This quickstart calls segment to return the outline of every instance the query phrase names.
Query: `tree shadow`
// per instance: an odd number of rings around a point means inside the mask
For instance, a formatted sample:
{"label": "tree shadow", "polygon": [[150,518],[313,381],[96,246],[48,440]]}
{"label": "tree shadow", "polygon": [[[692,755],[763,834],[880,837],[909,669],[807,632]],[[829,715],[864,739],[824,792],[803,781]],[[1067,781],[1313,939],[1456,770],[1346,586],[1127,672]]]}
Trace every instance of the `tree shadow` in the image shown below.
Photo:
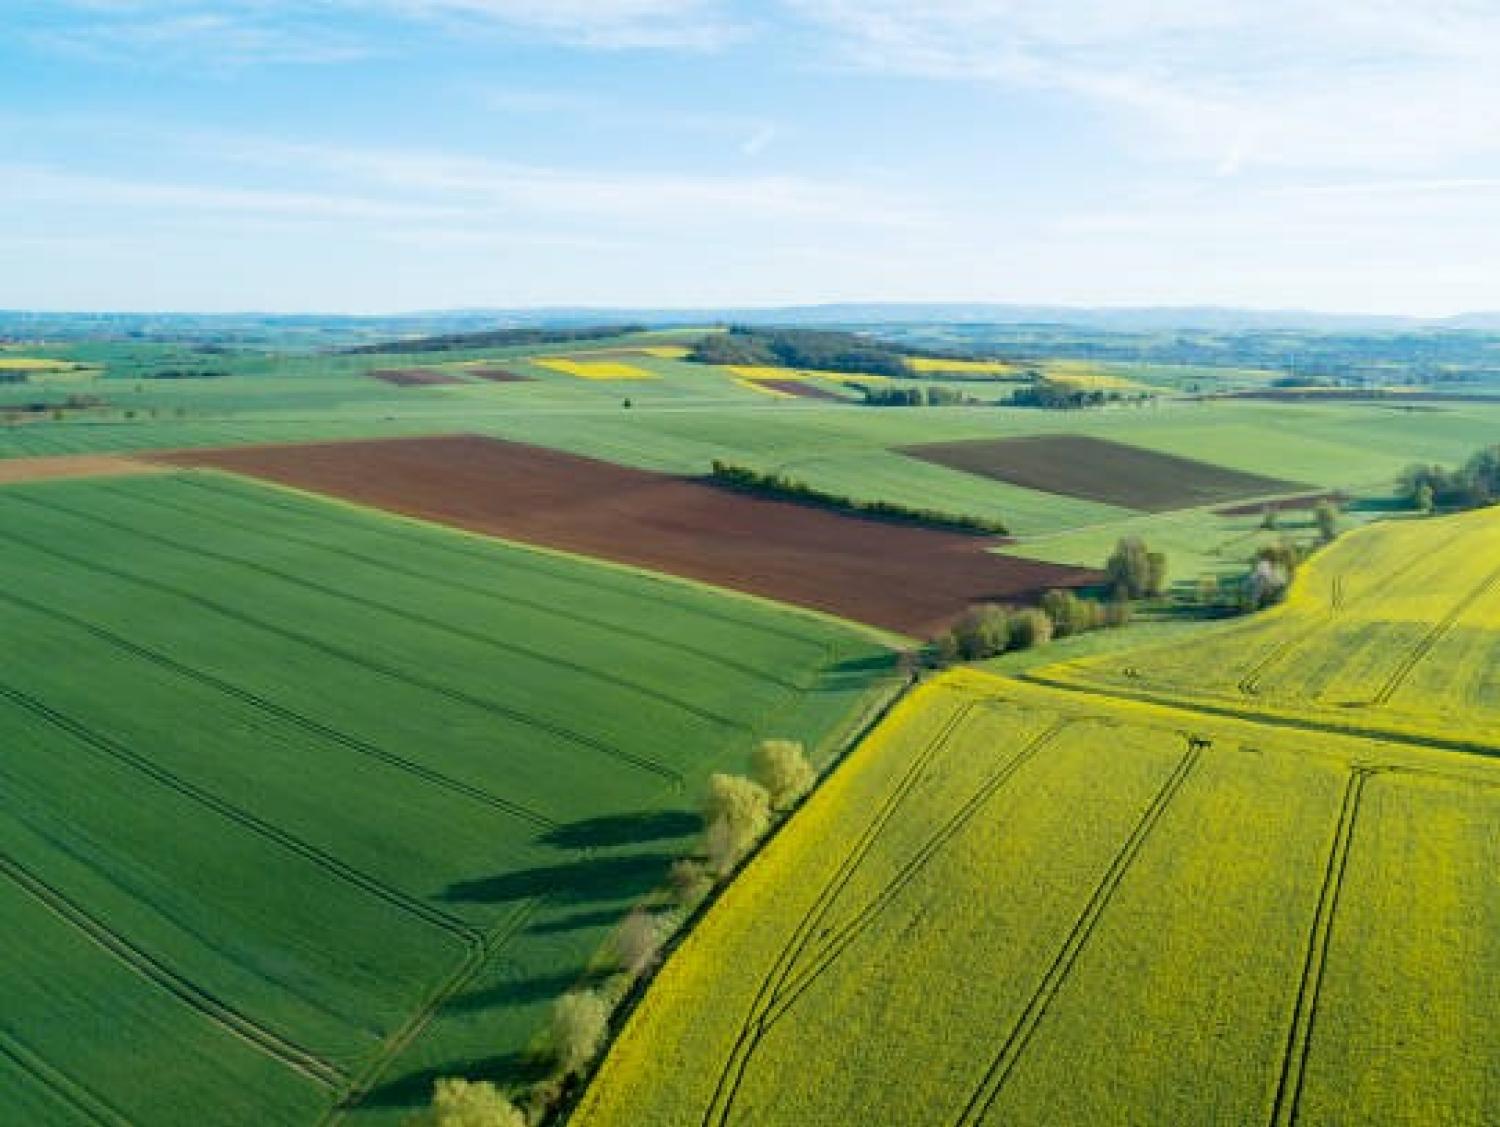
{"label": "tree shadow", "polygon": [[702,820],[695,814],[682,811],[651,811],[597,817],[561,825],[545,834],[539,839],[542,843],[562,848],[601,848],[635,844],[694,835],[702,830]]}
{"label": "tree shadow", "polygon": [[358,1101],[358,1107],[382,1109],[423,1107],[430,1101],[436,1080],[451,1077],[494,1080],[504,1084],[529,1084],[545,1079],[549,1070],[548,1063],[530,1052],[516,1051],[485,1058],[452,1061],[442,1066],[417,1070],[397,1077],[374,1088]]}
{"label": "tree shadow", "polygon": [[526,929],[528,933],[541,935],[561,933],[588,928],[612,925],[623,918],[623,910],[617,907],[576,913],[556,919],[543,921],[532,925]]}
{"label": "tree shadow", "polygon": [[554,903],[614,902],[638,899],[659,884],[675,856],[664,851],[622,856],[602,857],[500,873],[492,876],[452,883],[444,891],[441,898],[450,903],[500,903],[545,897]]}
{"label": "tree shadow", "polygon": [[450,999],[444,1006],[445,1011],[460,1013],[472,1013],[486,1009],[527,1005],[551,1001],[576,988],[588,988],[599,985],[609,977],[608,973],[591,971],[581,967],[570,972],[515,979],[494,984]]}

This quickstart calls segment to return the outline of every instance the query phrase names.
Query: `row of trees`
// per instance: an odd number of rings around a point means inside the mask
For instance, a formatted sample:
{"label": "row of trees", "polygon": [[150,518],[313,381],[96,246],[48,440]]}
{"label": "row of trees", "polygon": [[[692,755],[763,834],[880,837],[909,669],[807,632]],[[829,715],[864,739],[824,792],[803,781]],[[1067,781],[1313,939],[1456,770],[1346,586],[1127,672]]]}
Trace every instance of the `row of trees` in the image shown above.
{"label": "row of trees", "polygon": [[711,464],[710,478],[716,483],[741,491],[814,505],[865,517],[924,525],[987,535],[1007,535],[1008,527],[1001,521],[972,515],[947,513],[883,500],[864,500],[820,489],[798,479],[772,471],[765,472],[715,458]]}
{"label": "row of trees", "polygon": [[1442,508],[1460,509],[1494,504],[1500,497],[1500,445],[1491,445],[1476,452],[1459,469],[1450,469],[1437,465],[1414,464],[1405,469],[1397,486],[1413,507],[1428,514]]}
{"label": "row of trees", "polygon": [[1041,378],[1015,390],[1009,401],[1012,406],[1064,410],[1081,409],[1128,401],[1142,403],[1152,397],[1145,391],[1126,396],[1117,390],[1089,389],[1063,381]]}
{"label": "row of trees", "polygon": [[983,401],[952,388],[936,385],[925,387],[885,388],[864,387],[865,404],[872,406],[923,407],[980,405]]}
{"label": "row of trees", "polygon": [[437,1080],[429,1108],[413,1120],[415,1127],[521,1127],[540,1122],[555,1111],[570,1088],[584,1076],[604,1046],[613,1013],[634,986],[655,968],[666,946],[718,881],[728,877],[769,830],[813,788],[817,775],[799,742],[767,739],[752,752],[748,775],[714,774],[708,780],[701,805],[703,831],[699,855],[680,859],[672,865],[664,895],[666,906],[638,906],[624,920],[613,937],[615,972],[598,986],[571,990],[553,1004],[546,1041],[547,1075],[526,1092],[518,1105],[492,1082],[447,1078]]}
{"label": "row of trees", "polygon": [[765,329],[736,326],[723,333],[712,333],[703,337],[689,353],[688,360],[714,365],[759,366],[814,369],[826,371],[908,377],[913,374],[902,348],[847,332],[804,329]]}

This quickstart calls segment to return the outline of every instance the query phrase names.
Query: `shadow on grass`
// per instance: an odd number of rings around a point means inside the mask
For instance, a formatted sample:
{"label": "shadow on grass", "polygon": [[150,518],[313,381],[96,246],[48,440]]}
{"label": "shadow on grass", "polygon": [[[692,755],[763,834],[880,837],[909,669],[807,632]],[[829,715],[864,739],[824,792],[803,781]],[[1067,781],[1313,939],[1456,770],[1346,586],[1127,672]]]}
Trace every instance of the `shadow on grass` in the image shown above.
{"label": "shadow on grass", "polygon": [[452,903],[500,903],[545,897],[554,903],[614,903],[638,899],[660,883],[676,855],[662,851],[625,856],[592,858],[561,864],[518,870],[449,885],[441,898]]}
{"label": "shadow on grass", "polygon": [[652,811],[598,817],[560,825],[538,839],[545,844],[563,848],[600,848],[635,844],[689,836],[702,831],[702,821],[696,814],[679,811]]}
{"label": "shadow on grass", "polygon": [[524,1085],[544,1079],[548,1073],[548,1063],[529,1052],[522,1051],[500,1054],[492,1057],[453,1061],[439,1067],[417,1070],[395,1078],[371,1090],[357,1105],[363,1108],[391,1109],[396,1108],[417,1108],[429,1104],[436,1080],[451,1077],[494,1080],[504,1085]]}
{"label": "shadow on grass", "polygon": [[493,1008],[529,1005],[553,1000],[576,988],[590,988],[598,985],[609,977],[608,973],[597,972],[592,973],[581,967],[570,972],[509,980],[467,993],[450,1000],[444,1007],[445,1011],[456,1013],[471,1013]]}

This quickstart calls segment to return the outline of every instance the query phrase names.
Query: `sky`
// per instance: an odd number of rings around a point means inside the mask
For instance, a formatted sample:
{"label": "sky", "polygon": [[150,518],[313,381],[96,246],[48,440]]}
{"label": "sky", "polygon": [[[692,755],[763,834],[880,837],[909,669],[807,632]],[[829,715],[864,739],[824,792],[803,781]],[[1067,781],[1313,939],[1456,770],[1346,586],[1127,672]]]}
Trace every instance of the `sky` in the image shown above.
{"label": "sky", "polygon": [[981,301],[1091,305],[1223,305],[1439,315],[1500,307],[1500,2],[1491,0],[480,0],[7,0],[0,46],[0,309],[360,312],[561,305],[711,307],[854,301]]}

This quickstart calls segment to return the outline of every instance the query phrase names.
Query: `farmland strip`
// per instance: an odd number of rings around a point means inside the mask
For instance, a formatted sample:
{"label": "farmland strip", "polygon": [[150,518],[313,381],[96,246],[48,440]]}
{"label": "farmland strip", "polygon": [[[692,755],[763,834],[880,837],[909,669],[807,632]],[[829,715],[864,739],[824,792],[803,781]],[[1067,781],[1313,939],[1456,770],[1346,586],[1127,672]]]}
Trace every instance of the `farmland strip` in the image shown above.
{"label": "farmland strip", "polygon": [[1365,785],[1371,773],[1369,768],[1357,767],[1351,773],[1345,788],[1317,907],[1312,922],[1283,1060],[1269,1121],[1272,1127],[1289,1127],[1297,1120],[1298,1106],[1304,1086],[1318,999],[1331,942],[1334,918],[1350,854],[1350,849]]}
{"label": "farmland strip", "polygon": [[37,699],[6,684],[0,682],[0,698],[73,737],[79,743],[131,767],[164,786],[275,843],[326,872],[442,930],[472,947],[479,942],[480,932],[471,925],[341,861],[309,843],[157,765],[109,737],[95,731]]}
{"label": "farmland strip", "polygon": [[229,696],[310,733],[444,788],[464,795],[544,830],[557,828],[556,821],[525,806],[349,735],[205,671],[184,664],[171,657],[54,607],[31,600],[10,591],[0,590],[0,599],[35,613],[66,623],[134,656]]}
{"label": "farmland strip", "polygon": [[240,611],[199,594],[39,543],[12,531],[7,531],[9,539],[87,570],[105,574],[161,592],[284,639],[289,640],[381,675],[425,690],[462,704],[547,732],[573,744],[624,762],[680,786],[683,780],[680,773],[646,757],[627,752],[594,738],[514,709],[419,676],[353,651]]}
{"label": "farmland strip", "polygon": [[132,1127],[130,1121],[85,1087],[0,1029],[0,1054],[9,1058],[25,1072],[36,1079],[50,1091],[86,1118],[105,1127]]}
{"label": "farmland strip", "polygon": [[954,1122],[960,1127],[978,1124],[984,1119],[1068,976],[1115,893],[1159,821],[1197,766],[1202,753],[1197,743],[1190,741],[1190,746],[1143,815],[1102,878],[1012,1030],[978,1086]]}
{"label": "farmland strip", "polygon": [[1402,660],[1370,702],[1377,707],[1385,706],[1423,659],[1427,657],[1471,606],[1500,584],[1500,568],[1496,568],[1461,598],[1437,623],[1433,624],[1420,640]]}
{"label": "farmland strip", "polygon": [[[506,641],[306,578],[265,564],[206,548],[184,544],[162,535],[145,531],[132,525],[54,503],[45,505],[34,498],[22,498],[26,503],[38,505],[154,543],[175,551],[246,569],[327,597],[337,599],[510,654],[519,654],[529,659],[601,681],[689,713],[703,720],[743,732],[749,732],[748,725],[634,681],[516,643]],[[120,495],[119,491],[101,487],[100,491]]]}
{"label": "farmland strip", "polygon": [[340,1088],[347,1077],[335,1064],[290,1041],[236,1009],[230,1003],[201,988],[103,924],[60,891],[10,857],[0,854],[0,875],[5,876],[54,914],[82,933],[117,960],[234,1035],[315,1082],[329,1087]]}
{"label": "farmland strip", "polygon": [[926,769],[949,744],[960,727],[981,704],[978,699],[970,699],[955,711],[934,737],[912,761],[855,842],[783,946],[754,996],[727,1060],[723,1063],[712,1097],[702,1119],[703,1127],[712,1127],[726,1123],[756,1045],[763,1032],[760,1024],[835,901],[872,848],[882,831],[913,791]]}

